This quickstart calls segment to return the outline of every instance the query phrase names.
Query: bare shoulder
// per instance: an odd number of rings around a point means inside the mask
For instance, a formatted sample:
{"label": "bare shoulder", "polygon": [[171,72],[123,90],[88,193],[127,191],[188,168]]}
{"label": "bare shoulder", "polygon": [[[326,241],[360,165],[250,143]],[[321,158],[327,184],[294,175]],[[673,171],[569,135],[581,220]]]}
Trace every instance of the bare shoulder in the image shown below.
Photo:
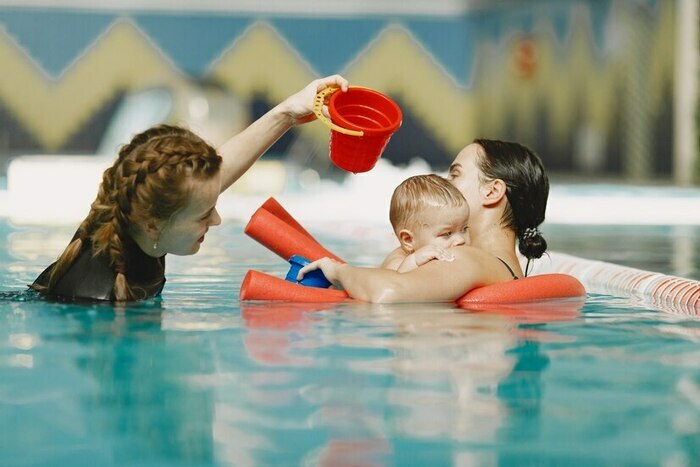
{"label": "bare shoulder", "polygon": [[484,277],[484,271],[483,264],[489,262],[491,255],[479,249],[467,246],[460,246],[449,250],[454,256],[454,260],[450,261],[431,261],[424,265],[418,268],[436,279],[447,283],[462,284],[469,286],[489,281],[489,277]]}
{"label": "bare shoulder", "polygon": [[455,256],[455,264],[457,269],[462,270],[466,270],[474,282],[480,285],[487,285],[512,279],[512,277],[503,266],[501,262],[497,257],[490,253],[481,249],[469,246],[462,246],[452,249]]}
{"label": "bare shoulder", "polygon": [[461,265],[459,266],[480,265],[487,263],[496,258],[493,255],[481,249],[470,246],[461,246],[450,249],[450,251],[455,255],[455,261]]}

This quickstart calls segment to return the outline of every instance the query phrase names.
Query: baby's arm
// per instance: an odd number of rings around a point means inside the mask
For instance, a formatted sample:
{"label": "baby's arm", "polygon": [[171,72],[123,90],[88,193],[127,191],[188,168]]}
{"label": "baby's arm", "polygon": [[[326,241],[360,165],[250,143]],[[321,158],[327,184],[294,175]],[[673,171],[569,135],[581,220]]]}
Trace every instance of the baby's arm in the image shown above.
{"label": "baby's arm", "polygon": [[397,271],[402,262],[406,259],[407,255],[401,248],[396,248],[386,257],[379,267],[379,268],[383,269],[387,269]]}
{"label": "baby's arm", "polygon": [[406,256],[402,263],[398,266],[397,272],[403,273],[411,271],[428,262],[433,259],[439,259],[441,252],[445,252],[442,249],[427,245]]}
{"label": "baby's arm", "polygon": [[419,259],[418,254],[419,250],[406,256],[396,269],[397,272],[402,273],[408,272],[413,270],[419,267],[421,265],[428,261],[426,261],[420,264],[418,262]]}
{"label": "baby's arm", "polygon": [[413,253],[407,255],[403,250],[399,249],[395,250],[386,258],[381,267],[385,269],[390,269],[402,273],[411,271],[422,265],[434,259],[442,261],[451,261],[455,258],[452,254],[441,248],[428,245],[417,250]]}

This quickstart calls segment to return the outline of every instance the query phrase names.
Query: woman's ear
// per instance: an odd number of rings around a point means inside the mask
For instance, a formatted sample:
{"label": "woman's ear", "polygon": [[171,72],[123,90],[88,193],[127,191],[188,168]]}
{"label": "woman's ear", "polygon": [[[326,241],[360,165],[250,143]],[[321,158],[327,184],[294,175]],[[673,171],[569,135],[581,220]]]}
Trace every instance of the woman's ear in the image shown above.
{"label": "woman's ear", "polygon": [[414,252],[414,245],[413,247],[414,239],[414,235],[410,230],[406,229],[399,230],[398,237],[402,249],[409,254]]}
{"label": "woman's ear", "polygon": [[160,232],[160,226],[153,221],[152,220],[145,223],[144,226],[147,234],[151,235]]}
{"label": "woman's ear", "polygon": [[507,187],[504,181],[500,179],[495,179],[490,181],[483,183],[480,188],[481,195],[484,200],[484,205],[494,205],[499,203],[506,195],[506,191]]}
{"label": "woman's ear", "polygon": [[162,228],[161,224],[154,221],[155,220],[151,220],[143,224],[146,234],[150,237],[156,237],[160,235],[161,229]]}

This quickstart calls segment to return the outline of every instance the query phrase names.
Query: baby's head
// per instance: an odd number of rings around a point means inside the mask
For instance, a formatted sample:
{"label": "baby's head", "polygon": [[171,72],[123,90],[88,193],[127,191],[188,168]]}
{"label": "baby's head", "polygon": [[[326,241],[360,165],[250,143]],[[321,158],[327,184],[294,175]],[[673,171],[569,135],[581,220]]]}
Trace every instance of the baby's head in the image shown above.
{"label": "baby's head", "polygon": [[390,221],[404,251],[411,253],[420,248],[429,245],[445,248],[469,243],[467,224],[469,216],[469,206],[462,193],[444,178],[437,175],[430,174],[410,177],[400,184],[395,190],[391,198]]}

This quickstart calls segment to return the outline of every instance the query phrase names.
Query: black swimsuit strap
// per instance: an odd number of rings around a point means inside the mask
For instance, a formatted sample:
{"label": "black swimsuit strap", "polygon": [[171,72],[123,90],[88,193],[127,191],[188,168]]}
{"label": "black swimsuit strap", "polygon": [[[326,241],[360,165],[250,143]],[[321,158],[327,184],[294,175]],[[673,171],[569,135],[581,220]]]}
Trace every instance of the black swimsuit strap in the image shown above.
{"label": "black swimsuit strap", "polygon": [[505,266],[511,274],[512,275],[514,280],[517,280],[518,278],[517,276],[512,269],[508,264],[508,263],[499,257],[497,257]]}

